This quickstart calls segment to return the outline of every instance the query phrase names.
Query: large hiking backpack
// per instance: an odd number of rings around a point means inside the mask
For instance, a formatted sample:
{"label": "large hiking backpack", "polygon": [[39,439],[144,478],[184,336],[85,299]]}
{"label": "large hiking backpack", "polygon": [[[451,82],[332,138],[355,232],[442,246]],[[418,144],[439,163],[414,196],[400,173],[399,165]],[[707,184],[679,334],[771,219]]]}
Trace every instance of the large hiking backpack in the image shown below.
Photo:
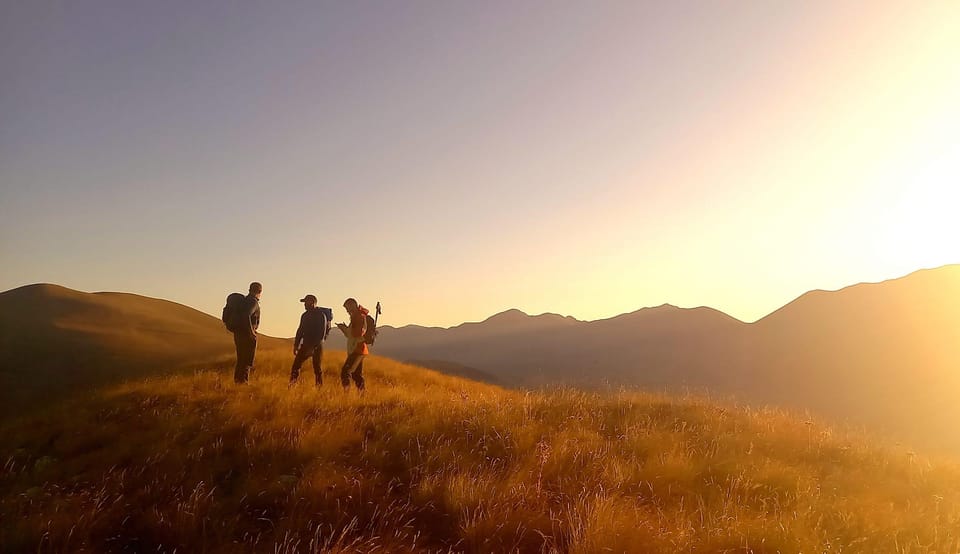
{"label": "large hiking backpack", "polygon": [[317,307],[325,317],[326,321],[326,325],[324,331],[323,339],[326,340],[328,336],[331,329],[333,317],[333,310],[329,308],[323,307]]}
{"label": "large hiking backpack", "polygon": [[368,314],[366,316],[366,323],[363,338],[365,343],[369,345],[373,345],[377,336],[378,332],[376,328],[376,323],[375,318]]}
{"label": "large hiking backpack", "polygon": [[227,330],[231,332],[235,332],[239,328],[238,321],[239,316],[242,312],[246,297],[243,294],[234,292],[228,295],[225,305],[222,312],[222,320]]}

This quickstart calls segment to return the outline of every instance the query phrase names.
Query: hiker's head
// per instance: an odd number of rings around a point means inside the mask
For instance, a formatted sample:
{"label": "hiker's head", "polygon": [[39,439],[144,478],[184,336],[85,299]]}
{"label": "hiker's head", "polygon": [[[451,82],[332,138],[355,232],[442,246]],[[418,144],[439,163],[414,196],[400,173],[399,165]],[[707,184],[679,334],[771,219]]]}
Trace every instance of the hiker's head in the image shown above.
{"label": "hiker's head", "polygon": [[309,294],[300,300],[304,304],[306,308],[314,308],[317,304],[317,299],[313,294]]}
{"label": "hiker's head", "polygon": [[252,282],[249,287],[249,293],[256,296],[259,299],[262,293],[263,288],[261,283],[257,282]]}
{"label": "hiker's head", "polygon": [[353,298],[349,298],[343,303],[343,307],[347,310],[347,312],[352,314],[358,311],[359,306],[358,301]]}

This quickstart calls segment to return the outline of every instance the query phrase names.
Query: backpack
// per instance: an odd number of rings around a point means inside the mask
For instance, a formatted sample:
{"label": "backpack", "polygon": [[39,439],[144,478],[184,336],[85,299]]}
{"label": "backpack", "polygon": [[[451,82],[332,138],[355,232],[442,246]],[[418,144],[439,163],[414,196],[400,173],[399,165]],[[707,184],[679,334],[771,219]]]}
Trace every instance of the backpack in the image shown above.
{"label": "backpack", "polygon": [[227,330],[233,332],[237,330],[237,320],[244,306],[246,297],[243,294],[234,292],[228,295],[225,305],[223,309],[221,318]]}
{"label": "backpack", "polygon": [[378,332],[376,329],[376,322],[374,318],[368,314],[366,316],[366,323],[363,338],[364,342],[369,345],[373,345],[378,334]]}
{"label": "backpack", "polygon": [[329,308],[321,307],[317,307],[325,317],[326,321],[326,326],[324,332],[323,339],[326,340],[330,332],[333,318],[333,310]]}

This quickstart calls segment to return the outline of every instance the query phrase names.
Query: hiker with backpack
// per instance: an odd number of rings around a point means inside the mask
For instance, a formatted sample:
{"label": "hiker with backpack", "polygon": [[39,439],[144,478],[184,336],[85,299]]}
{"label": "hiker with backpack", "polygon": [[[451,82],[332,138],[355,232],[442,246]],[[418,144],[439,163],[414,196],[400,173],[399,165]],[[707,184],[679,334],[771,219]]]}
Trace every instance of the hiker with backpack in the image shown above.
{"label": "hiker with backpack", "polygon": [[223,310],[222,319],[228,330],[233,333],[237,358],[234,377],[236,383],[241,384],[247,383],[253,368],[257,343],[257,331],[260,320],[260,311],[259,300],[261,296],[263,287],[259,282],[252,282],[249,287],[249,292],[246,297],[240,293],[233,293],[228,296],[226,304]]}
{"label": "hiker with backpack", "polygon": [[354,298],[349,298],[342,304],[350,316],[350,324],[338,323],[337,327],[343,332],[347,340],[347,356],[341,370],[341,383],[345,391],[349,390],[351,377],[361,393],[365,390],[365,382],[362,374],[364,357],[369,353],[367,338],[372,343],[375,328],[374,319],[369,316],[369,310],[363,307]]}
{"label": "hiker with backpack", "polygon": [[294,341],[294,357],[289,386],[294,386],[298,381],[301,367],[307,358],[312,358],[312,363],[315,376],[315,383],[318,388],[322,385],[322,378],[321,363],[323,351],[323,344],[331,328],[332,309],[317,307],[317,299],[313,294],[309,294],[300,300],[304,304],[305,310],[301,317],[300,323]]}

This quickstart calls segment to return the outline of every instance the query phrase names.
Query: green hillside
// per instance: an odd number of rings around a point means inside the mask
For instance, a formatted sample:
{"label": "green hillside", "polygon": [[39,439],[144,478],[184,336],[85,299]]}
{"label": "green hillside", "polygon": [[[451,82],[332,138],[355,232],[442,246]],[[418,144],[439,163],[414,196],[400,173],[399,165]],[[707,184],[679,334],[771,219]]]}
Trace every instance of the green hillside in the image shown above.
{"label": "green hillside", "polygon": [[[237,388],[225,371],[143,379],[78,397],[48,413],[6,422],[0,430],[0,540],[3,552],[492,552],[957,552],[960,547],[960,468],[891,447],[874,446],[861,437],[773,411],[741,409],[696,398],[627,393],[604,395],[562,390],[527,393],[480,384],[375,357],[368,362],[369,390],[365,396],[345,395],[330,373],[322,391],[305,384],[288,391],[285,376],[290,355],[278,352],[262,358],[252,385]],[[336,368],[343,354],[331,354],[324,366]]]}

